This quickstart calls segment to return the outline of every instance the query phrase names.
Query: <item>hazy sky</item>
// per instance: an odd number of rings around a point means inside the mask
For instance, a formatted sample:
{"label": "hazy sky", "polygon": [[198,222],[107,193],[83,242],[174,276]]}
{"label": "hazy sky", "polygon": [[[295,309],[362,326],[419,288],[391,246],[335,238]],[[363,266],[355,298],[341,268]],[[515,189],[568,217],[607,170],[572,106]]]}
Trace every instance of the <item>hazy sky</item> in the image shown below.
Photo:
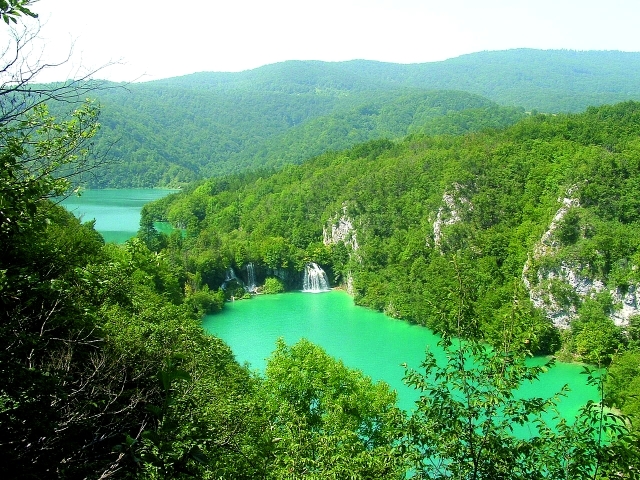
{"label": "hazy sky", "polygon": [[41,35],[45,44],[44,58],[49,62],[64,58],[73,43],[74,58],[64,68],[41,79],[47,81],[73,76],[80,66],[91,69],[112,61],[121,63],[101,71],[96,77],[119,81],[146,80],[176,76],[201,71],[239,71],[291,59],[337,61],[355,59],[367,59],[403,63],[438,61],[472,52],[526,47],[545,49],[604,50],[640,51],[640,2],[636,0],[350,0],[295,1],[291,0],[196,0],[176,1],[154,0],[130,0],[126,2],[108,2],[97,0],[39,0],[32,9],[41,15]]}

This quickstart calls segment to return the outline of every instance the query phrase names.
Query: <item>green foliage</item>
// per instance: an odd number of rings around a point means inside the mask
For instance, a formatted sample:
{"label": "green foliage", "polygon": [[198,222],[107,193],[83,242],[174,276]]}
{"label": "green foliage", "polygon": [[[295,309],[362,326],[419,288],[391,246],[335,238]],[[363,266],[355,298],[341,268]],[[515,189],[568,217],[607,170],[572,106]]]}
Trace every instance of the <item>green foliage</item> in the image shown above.
{"label": "green foliage", "polygon": [[146,206],[142,207],[140,221],[140,227],[136,236],[146,245],[149,250],[157,252],[166,247],[168,243],[168,239],[166,234],[162,234],[155,228],[154,221],[149,211]]}
{"label": "green foliage", "polygon": [[0,139],[2,168],[0,172],[0,232],[7,234],[15,233],[34,224],[38,203],[43,199],[64,194],[69,190],[74,172],[85,169],[89,169],[92,161],[88,156],[88,144],[98,130],[97,109],[94,104],[88,102],[74,111],[71,120],[59,122],[49,114],[48,109],[41,105],[27,112],[23,118],[9,124],[0,126]]}
{"label": "green foliage", "polygon": [[284,292],[285,290],[283,283],[277,278],[273,277],[266,278],[263,286],[261,290],[263,294],[275,294]]}
{"label": "green foliage", "polygon": [[[427,352],[426,360],[421,364],[424,373],[412,370],[406,371],[405,382],[422,392],[416,412],[412,415],[403,449],[407,451],[415,478],[432,479],[531,478],[536,469],[540,470],[541,464],[531,448],[533,444],[519,438],[512,433],[515,426],[532,425],[535,432],[540,428],[536,425],[543,422],[542,413],[553,408],[554,399],[534,398],[521,399],[514,396],[514,391],[524,382],[536,379],[545,367],[525,367],[522,357],[497,352],[475,343],[454,343],[445,336],[441,343],[446,353],[446,365],[441,366],[432,352]],[[538,478],[547,478],[541,470]]]}
{"label": "green foliage", "polygon": [[[139,235],[122,246],[106,245],[90,223],[83,224],[47,199],[70,191],[73,182],[94,165],[88,149],[98,130],[96,106],[83,103],[67,121],[59,121],[38,101],[5,116],[0,129],[0,329],[0,450],[5,471],[31,478],[104,478],[116,474],[126,478],[403,478],[609,478],[638,472],[637,439],[628,435],[628,424],[604,409],[604,402],[588,404],[575,422],[547,426],[541,414],[553,407],[553,400],[516,398],[513,390],[541,372],[523,365],[524,352],[553,350],[549,321],[536,314],[518,282],[526,259],[556,211],[558,196],[579,185],[581,214],[560,227],[564,258],[583,260],[584,270],[631,289],[638,257],[637,212],[638,104],[589,109],[584,115],[534,116],[503,131],[489,129],[513,123],[523,113],[469,94],[426,91],[423,80],[441,79],[452,89],[456,79],[424,66],[404,67],[352,62],[328,67],[343,73],[327,76],[321,63],[291,63],[240,74],[241,85],[233,85],[228,76],[213,75],[195,98],[192,89],[202,75],[132,87],[130,95],[116,89],[103,98],[109,109],[98,144],[110,146],[113,159],[130,161],[131,168],[121,168],[112,181],[134,185],[183,183],[205,173],[233,171],[261,162],[269,167],[371,139],[350,151],[325,153],[301,167],[289,166],[274,174],[258,171],[204,181],[144,209]],[[395,393],[343,365],[306,340],[290,347],[280,342],[262,379],[238,364],[225,343],[202,332],[200,316],[223,306],[226,269],[253,264],[269,292],[292,285],[307,261],[318,261],[337,278],[352,281],[358,302],[445,332],[446,366],[428,354],[421,373],[408,371],[405,379],[424,393],[409,420],[395,405]],[[606,321],[606,301],[583,303],[570,336],[576,352],[588,361],[604,361],[624,338]],[[636,407],[619,375],[636,378],[634,349],[614,357],[608,399],[634,416]],[[0,13],[7,24],[32,14],[29,0],[0,1]],[[337,223],[352,230],[329,246],[322,235]],[[534,423],[532,439],[513,436],[512,425]],[[389,68],[404,71],[401,88],[389,88]],[[127,145],[110,145],[120,124],[129,130]],[[180,230],[164,237],[153,226],[168,219]],[[278,144],[290,147],[291,157],[280,159],[281,149],[261,158],[261,153]],[[453,61],[467,84],[470,58]],[[518,65],[528,65],[535,52],[518,51]],[[165,132],[179,132],[197,143],[184,145]],[[223,165],[205,166],[202,159],[220,156]],[[361,75],[364,70],[377,72],[373,85]],[[239,282],[225,294],[244,294]],[[449,340],[452,332],[466,340],[458,344]],[[637,341],[632,324],[626,342]],[[478,338],[490,339],[496,348],[479,343]],[[377,140],[402,137],[414,133],[403,141]],[[212,138],[212,130],[231,134]],[[287,141],[292,131],[300,143]]]}
{"label": "green foliage", "polygon": [[304,339],[289,347],[281,341],[268,361],[264,386],[264,397],[270,415],[275,457],[270,469],[272,478],[398,478],[403,472],[402,460],[395,452],[395,445],[399,438],[404,415],[395,405],[395,395],[385,383],[374,383],[360,372],[348,369],[340,362],[331,358],[321,349]]}
{"label": "green foliage", "polygon": [[25,15],[34,18],[39,17],[28,8],[35,0],[0,0],[0,16],[7,25],[16,24],[19,17]]}
{"label": "green foliage", "polygon": [[[500,351],[474,341],[454,341],[445,334],[440,343],[445,352],[446,363],[442,364],[432,351],[428,351],[419,371],[407,369],[404,382],[422,392],[408,424],[401,448],[409,464],[411,479],[460,479],[477,480],[487,478],[532,479],[605,479],[628,474],[634,479],[640,464],[640,453],[637,447],[637,436],[630,432],[626,418],[605,410],[604,380],[599,372],[585,368],[588,384],[598,386],[601,393],[600,402],[587,402],[574,422],[554,416],[555,423],[548,424],[563,389],[552,398],[524,397],[516,393],[523,383],[537,380],[540,374],[552,366],[553,360],[544,366],[526,366],[525,356],[506,349]],[[462,289],[455,293],[459,300],[458,312],[462,311],[465,300]]]}
{"label": "green foliage", "polygon": [[638,430],[640,423],[640,400],[637,394],[640,384],[640,353],[636,348],[620,352],[613,357],[612,362],[608,369],[608,373],[606,379],[606,398],[609,404],[618,409],[624,414],[629,416],[635,429]]}
{"label": "green foliage", "polygon": [[[0,422],[3,426],[0,443],[7,471],[22,471],[24,476],[43,476],[47,472],[78,472],[99,468],[110,461],[95,452],[102,447],[91,443],[102,435],[105,426],[110,424],[113,410],[102,410],[113,390],[110,381],[114,371],[104,363],[106,358],[92,346],[101,343],[101,327],[96,322],[94,300],[85,293],[86,268],[93,262],[102,262],[103,241],[90,224],[82,224],[60,207],[54,205],[46,198],[67,192],[74,172],[88,164],[86,146],[97,129],[95,106],[87,104],[76,110],[68,121],[60,122],[51,117],[43,106],[33,108],[20,117],[0,125],[0,268],[1,274],[0,340],[1,344],[0,368],[6,373],[0,395],[3,405]],[[25,15],[27,2],[5,2],[4,8],[15,8]],[[116,408],[122,406],[115,395],[112,405]]]}
{"label": "green foliage", "polygon": [[[591,109],[581,115],[533,116],[501,131],[488,131],[465,136],[411,136],[400,142],[378,140],[362,144],[347,151],[328,153],[269,175],[261,172],[211,179],[194,187],[193,191],[162,200],[162,211],[153,206],[155,220],[169,218],[177,226],[190,225],[188,238],[166,253],[192,274],[199,273],[212,290],[223,283],[226,268],[255,263],[262,279],[277,273],[287,288],[294,288],[306,261],[318,261],[333,279],[349,284],[357,303],[444,332],[456,331],[450,314],[456,306],[451,294],[462,279],[467,288],[466,333],[496,344],[501,343],[506,324],[512,333],[512,345],[527,345],[533,353],[551,353],[559,347],[559,337],[550,320],[534,307],[521,282],[524,264],[529,263],[528,282],[538,283],[537,273],[554,272],[566,264],[587,279],[598,280],[611,289],[627,290],[638,282],[639,232],[626,201],[640,192],[636,179],[638,151],[638,104],[631,102]],[[606,342],[602,355],[610,355],[619,336],[614,329],[593,326],[593,336],[586,331],[579,339],[580,355],[597,362],[595,343]],[[560,307],[578,309],[583,299],[565,280],[543,277],[540,286]],[[574,192],[577,199],[549,238],[548,255],[535,254],[567,192]],[[350,225],[350,232],[324,246],[325,236],[338,226]],[[515,291],[520,313],[510,316]],[[460,265],[457,271],[449,261],[455,256]]]}
{"label": "green foliage", "polygon": [[399,139],[409,134],[439,135],[452,134],[457,135],[505,127],[523,118],[525,109],[552,113],[581,111],[589,106],[640,99],[640,58],[637,53],[543,51],[521,49],[501,52],[484,52],[435,63],[403,65],[361,61],[334,63],[310,62],[287,62],[238,73],[200,73],[176,78],[128,85],[127,89],[111,88],[95,93],[103,106],[103,129],[95,141],[99,149],[106,152],[107,168],[98,176],[84,178],[92,188],[123,187],[179,186],[206,177],[300,163],[309,157],[381,138]]}
{"label": "green foliage", "polygon": [[100,341],[101,330],[95,321],[92,299],[85,296],[83,271],[89,261],[100,257],[103,242],[90,225],[83,225],[61,208],[42,202],[32,212],[33,222],[22,220],[19,233],[3,235],[0,265],[3,275],[0,340],[3,344],[0,365],[5,375],[0,394],[3,405],[0,420],[2,426],[2,454],[8,471],[22,471],[24,475],[42,476],[45,471],[58,468],[60,460],[69,463],[59,471],[81,471],[83,462],[89,470],[96,468],[95,450],[88,446],[94,433],[100,435],[104,425],[109,423],[110,412],[101,412],[101,405],[106,404],[110,391],[111,366],[98,367],[106,359],[92,347]]}
{"label": "green foliage", "polygon": [[565,245],[571,245],[577,242],[580,237],[580,215],[578,209],[569,209],[559,225],[556,234],[559,241]]}
{"label": "green foliage", "polygon": [[[184,300],[182,280],[187,276],[161,253],[153,252],[139,239],[133,239],[124,246],[106,245],[91,223],[84,224],[47,198],[67,193],[76,175],[93,164],[86,149],[97,128],[95,106],[88,104],[77,110],[68,121],[57,121],[39,106],[0,126],[0,341],[0,368],[4,373],[0,396],[1,450],[5,472],[26,478],[96,478],[118,472],[124,477],[140,472],[149,477],[166,471],[180,476],[186,470],[201,474],[205,458],[210,471],[223,472],[228,478],[254,477],[255,441],[262,429],[259,418],[240,415],[251,403],[253,384],[246,370],[236,364],[229,349],[217,339],[205,335],[200,326],[198,312],[220,307],[223,298],[202,286],[194,297]],[[168,359],[182,358],[180,367],[163,363]],[[231,428],[227,418],[236,418]]]}
{"label": "green foliage", "polygon": [[[183,357],[175,355],[165,361],[165,368],[159,371],[158,378],[162,392],[162,405],[148,405],[147,409],[154,415],[156,424],[154,429],[145,430],[141,435],[143,444],[137,454],[141,463],[149,464],[158,469],[160,476],[165,478],[169,475],[175,477],[176,473],[186,469],[186,465],[190,459],[202,462],[206,459],[198,447],[189,450],[186,455],[183,449],[173,444],[174,430],[179,427],[175,418],[171,418],[170,408],[174,402],[175,388],[175,381],[190,381],[191,377],[187,371],[179,368],[179,364]],[[131,437],[127,436],[126,443],[131,448],[137,442]]]}
{"label": "green foliage", "polygon": [[608,365],[612,355],[623,345],[623,338],[621,329],[615,326],[611,320],[606,315],[610,307],[610,299],[588,299],[580,306],[578,319],[572,323],[571,332],[573,339],[572,343],[575,354],[583,361],[597,365]]}
{"label": "green foliage", "polygon": [[[99,98],[103,106],[103,128],[96,145],[108,152],[108,162],[103,176],[84,179],[93,187],[146,187],[160,185],[178,186],[212,174],[218,175],[245,170],[280,167],[285,164],[301,162],[310,156],[348,147],[364,141],[385,137],[399,138],[413,132],[440,133],[459,133],[508,125],[523,117],[523,109],[503,108],[481,97],[460,92],[437,92],[428,87],[416,88],[392,84],[380,88],[368,86],[347,88],[328,95],[315,91],[279,92],[254,82],[247,84],[241,80],[235,86],[230,83],[221,91],[213,86],[185,84],[183,78],[171,81],[131,85],[127,90],[113,89],[100,92]],[[285,76],[272,81],[285,83],[289,81]],[[211,130],[218,132],[214,139],[210,135]],[[459,112],[464,118],[455,117]]]}
{"label": "green foliage", "polygon": [[[430,351],[421,367],[424,373],[408,369],[405,380],[423,393],[410,420],[403,448],[409,460],[413,478],[436,479],[470,479],[497,478],[522,479],[581,479],[612,478],[626,471],[634,479],[639,460],[635,437],[629,432],[624,418],[605,411],[602,403],[588,402],[573,424],[564,420],[548,426],[549,413],[554,411],[560,392],[553,398],[521,398],[513,393],[522,383],[534,380],[548,367],[526,367],[522,357],[491,351],[484,346],[472,343],[453,343],[445,338],[442,342],[446,352],[447,365],[440,365]],[[589,382],[598,384],[601,380],[590,372]]]}
{"label": "green foliage", "polygon": [[194,310],[200,315],[210,314],[221,310],[225,300],[225,294],[221,289],[215,292],[211,291],[207,285],[204,285],[201,289],[195,292],[188,293],[185,299],[185,303],[191,305]]}

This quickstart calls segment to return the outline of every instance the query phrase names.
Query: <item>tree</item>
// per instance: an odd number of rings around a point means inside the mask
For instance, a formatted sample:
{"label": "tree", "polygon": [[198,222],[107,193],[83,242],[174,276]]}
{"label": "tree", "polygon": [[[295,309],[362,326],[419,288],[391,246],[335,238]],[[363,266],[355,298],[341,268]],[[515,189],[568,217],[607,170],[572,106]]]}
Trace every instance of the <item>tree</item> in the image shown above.
{"label": "tree", "polygon": [[[96,332],[81,300],[75,301],[80,269],[97,256],[103,242],[90,225],[82,225],[46,199],[69,191],[72,176],[89,164],[88,143],[97,130],[97,109],[90,102],[76,109],[69,121],[55,121],[43,104],[20,107],[20,115],[5,117],[0,123],[0,307],[2,353],[0,363],[6,375],[1,393],[4,457],[34,468],[58,455],[66,455],[53,432],[75,415],[80,422],[86,419],[87,411],[70,413],[78,396],[69,395],[92,376],[91,368],[101,362],[99,355],[89,361],[92,342],[96,341]],[[0,9],[12,22],[22,14],[33,16],[27,8],[29,1],[0,2]],[[0,104],[5,105],[11,93],[5,85],[0,90]],[[72,362],[73,351],[83,350]],[[67,432],[74,430],[67,425],[63,430]]]}
{"label": "tree", "polygon": [[38,0],[2,0],[0,4],[0,16],[9,27],[10,39],[0,50],[0,124],[5,125],[20,118],[35,107],[49,103],[56,104],[59,109],[63,104],[73,109],[83,102],[92,92],[109,87],[103,82],[92,80],[92,76],[110,63],[96,69],[83,72],[76,72],[75,78],[53,84],[44,85],[35,83],[42,72],[51,68],[61,66],[70,58],[71,54],[56,61],[42,62],[42,57],[32,58],[31,46],[39,35],[39,24],[19,22],[20,19],[37,18],[37,14],[31,11],[31,7]]}
{"label": "tree", "polygon": [[281,293],[285,291],[284,285],[283,285],[282,281],[275,277],[267,277],[264,284],[262,288],[262,293],[267,294],[274,294]]}
{"label": "tree", "polygon": [[568,209],[558,226],[556,235],[559,241],[564,245],[573,245],[580,237],[580,222],[581,220],[579,210],[576,208]]}
{"label": "tree", "polygon": [[595,365],[604,366],[609,364],[612,356],[623,343],[622,330],[614,324],[607,314],[610,309],[611,300],[607,294],[600,298],[592,299],[586,299],[579,309],[579,317],[571,323],[571,332],[573,339],[575,353],[582,360]]}
{"label": "tree", "polygon": [[637,394],[640,389],[640,352],[636,347],[618,353],[614,356],[611,364],[608,369],[608,373],[606,379],[606,396],[607,400],[613,407],[621,410],[624,414],[629,416],[636,430],[640,429],[640,399]]}
{"label": "tree", "polygon": [[149,210],[145,205],[141,210],[140,227],[137,233],[137,236],[151,251],[158,252],[167,246],[167,236],[162,234],[155,229],[154,221]]}
{"label": "tree", "polygon": [[[549,423],[562,390],[550,398],[520,398],[515,392],[524,382],[535,381],[545,368],[552,368],[552,363],[542,367],[527,367],[523,356],[502,353],[475,342],[455,342],[445,337],[442,342],[446,355],[446,363],[441,365],[430,351],[421,366],[425,371],[407,370],[405,381],[423,393],[416,403],[417,409],[410,418],[402,446],[415,479],[436,479],[477,480],[486,478],[576,480],[620,478],[637,478],[640,461],[636,435],[630,432],[625,418],[606,411],[603,397],[583,407],[574,422],[562,419]],[[603,380],[597,372],[587,370],[589,383],[602,386]]]}
{"label": "tree", "polygon": [[12,23],[16,24],[18,19],[22,14],[33,18],[37,18],[37,14],[34,13],[28,8],[35,0],[2,0],[0,3],[0,15],[5,23],[8,25]]}
{"label": "tree", "polygon": [[[13,50],[4,50],[0,70],[0,238],[0,367],[4,379],[0,391],[1,452],[5,462],[3,469],[17,477],[49,477],[61,475],[85,475],[81,472],[103,470],[113,462],[111,435],[135,404],[135,396],[122,389],[127,377],[121,361],[102,348],[101,328],[96,319],[95,299],[86,294],[98,286],[90,278],[90,265],[102,261],[103,240],[90,224],[83,224],[48,199],[69,192],[73,177],[86,170],[92,162],[89,150],[91,139],[98,129],[97,108],[91,102],[74,106],[74,111],[68,120],[58,121],[50,115],[44,102],[59,93],[63,99],[73,90],[67,84],[59,89],[31,89],[26,81],[47,66],[42,64],[28,71],[20,71],[22,50],[31,37],[17,35]],[[32,1],[12,0],[0,2],[0,13],[7,24],[15,24],[20,16],[35,17],[28,7]]]}
{"label": "tree", "polygon": [[403,414],[395,405],[395,395],[384,382],[374,383],[360,372],[349,369],[339,361],[333,359],[320,348],[304,339],[289,347],[279,340],[276,350],[268,361],[264,386],[265,403],[269,413],[274,444],[272,478],[308,478],[312,479],[335,478],[398,478],[404,470],[401,459],[395,452],[394,446],[401,434]]}

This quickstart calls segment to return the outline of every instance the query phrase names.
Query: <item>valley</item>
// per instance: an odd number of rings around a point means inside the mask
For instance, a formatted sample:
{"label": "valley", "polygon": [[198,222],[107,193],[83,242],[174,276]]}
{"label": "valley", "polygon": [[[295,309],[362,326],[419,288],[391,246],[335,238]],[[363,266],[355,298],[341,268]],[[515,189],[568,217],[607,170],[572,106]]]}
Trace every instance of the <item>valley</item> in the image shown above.
{"label": "valley", "polygon": [[[331,478],[588,479],[633,478],[640,469],[639,433],[640,339],[637,290],[640,282],[640,63],[639,53],[518,49],[465,55],[440,62],[407,65],[357,60],[346,62],[290,61],[237,73],[208,72],[128,85],[86,79],[38,86],[18,76],[0,89],[0,295],[0,365],[6,377],[0,388],[0,447],[7,470],[17,478]],[[12,0],[0,5],[0,14],[8,25],[22,16],[33,18],[29,0]],[[72,204],[84,198],[69,196],[60,207],[59,199],[82,190],[97,213]],[[124,206],[106,225],[101,218]]]}

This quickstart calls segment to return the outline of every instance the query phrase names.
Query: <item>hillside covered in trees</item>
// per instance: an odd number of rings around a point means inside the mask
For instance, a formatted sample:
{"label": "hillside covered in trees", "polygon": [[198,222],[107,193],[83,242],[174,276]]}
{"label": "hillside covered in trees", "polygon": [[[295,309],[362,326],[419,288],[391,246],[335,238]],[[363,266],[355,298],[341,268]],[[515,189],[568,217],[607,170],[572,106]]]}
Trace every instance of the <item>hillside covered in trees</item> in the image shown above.
{"label": "hillside covered in trees", "polygon": [[[308,261],[318,263],[329,273],[335,285],[347,288],[357,303],[441,332],[458,335],[461,321],[465,335],[499,345],[507,330],[512,343],[537,353],[551,353],[599,365],[607,365],[620,349],[637,342],[640,228],[638,207],[640,170],[640,103],[631,102],[589,109],[583,114],[535,115],[503,130],[456,136],[411,135],[398,143],[384,140],[362,144],[349,150],[324,154],[298,166],[289,166],[274,174],[251,173],[207,180],[189,191],[167,197],[144,208],[144,218],[168,221],[183,231],[164,238],[151,232],[145,238],[151,248],[160,248],[193,279],[193,288],[219,289],[230,266],[243,274],[250,262],[261,280],[276,279],[285,287],[295,288]],[[454,314],[460,306],[450,293],[464,286],[466,306],[463,317]]]}
{"label": "hillside covered in trees", "polygon": [[362,61],[333,63],[302,61],[285,62],[238,73],[205,72],[170,79],[124,85],[108,84],[93,95],[101,106],[101,130],[95,141],[109,168],[85,179],[90,188],[180,186],[193,180],[259,168],[273,169],[333,150],[341,150],[362,142],[382,138],[395,140],[414,133],[434,134],[471,132],[507,126],[522,118],[527,110],[546,113],[579,112],[589,106],[640,99],[640,55],[635,53],[601,52],[542,51],[524,49],[471,54],[441,62],[407,65]]}
{"label": "hillside covered in trees", "polygon": [[87,178],[91,187],[151,187],[161,185],[178,186],[204,177],[260,168],[274,169],[288,163],[300,163],[311,155],[348,147],[364,141],[383,137],[400,138],[413,131],[429,131],[435,133],[453,133],[509,125],[524,115],[522,109],[501,107],[483,98],[461,92],[441,92],[400,89],[386,91],[336,92],[325,95],[313,92],[301,93],[250,90],[218,93],[192,88],[159,87],[152,84],[147,86],[132,85],[126,90],[106,90],[98,97],[101,104],[101,133],[96,139],[96,151],[105,152],[106,168]]}

